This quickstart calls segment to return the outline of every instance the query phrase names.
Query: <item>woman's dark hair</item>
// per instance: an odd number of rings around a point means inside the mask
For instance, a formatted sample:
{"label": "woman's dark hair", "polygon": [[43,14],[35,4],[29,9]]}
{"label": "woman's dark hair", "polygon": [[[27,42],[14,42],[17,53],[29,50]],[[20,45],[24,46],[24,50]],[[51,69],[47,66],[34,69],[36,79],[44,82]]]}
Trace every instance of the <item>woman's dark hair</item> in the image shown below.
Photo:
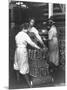
{"label": "woman's dark hair", "polygon": [[51,26],[56,24],[53,19],[53,17],[50,17],[47,21],[46,26],[47,24],[47,29],[49,25],[50,29],[51,27]]}
{"label": "woman's dark hair", "polygon": [[20,30],[24,29],[28,29],[29,25],[28,23],[25,23],[20,25]]}
{"label": "woman's dark hair", "polygon": [[33,20],[35,21],[35,17],[30,17],[28,21],[31,22],[29,21]]}

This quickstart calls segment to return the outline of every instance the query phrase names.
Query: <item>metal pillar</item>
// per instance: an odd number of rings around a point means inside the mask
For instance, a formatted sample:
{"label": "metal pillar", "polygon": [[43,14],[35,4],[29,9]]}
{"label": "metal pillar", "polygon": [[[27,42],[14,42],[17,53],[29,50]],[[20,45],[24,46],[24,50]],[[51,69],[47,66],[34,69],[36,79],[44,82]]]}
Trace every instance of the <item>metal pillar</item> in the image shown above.
{"label": "metal pillar", "polygon": [[49,19],[52,15],[53,17],[53,4],[51,3],[49,3],[49,9],[48,7],[49,12],[48,10],[49,14],[48,12],[48,17]]}

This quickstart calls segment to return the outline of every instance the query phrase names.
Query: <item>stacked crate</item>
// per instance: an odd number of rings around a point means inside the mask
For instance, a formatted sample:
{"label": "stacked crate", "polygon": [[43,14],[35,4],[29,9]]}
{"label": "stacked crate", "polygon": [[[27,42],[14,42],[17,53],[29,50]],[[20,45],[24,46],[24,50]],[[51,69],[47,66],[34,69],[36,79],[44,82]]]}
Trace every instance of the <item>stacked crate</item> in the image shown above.
{"label": "stacked crate", "polygon": [[[43,84],[44,83],[48,83],[52,81],[52,78],[49,74],[49,64],[47,63],[48,59],[48,49],[47,48],[43,49],[45,48],[39,49],[41,50],[35,49],[30,47],[29,49],[28,47],[28,58],[30,70],[30,75],[34,77],[32,79],[33,85]],[[32,41],[36,43],[37,45],[41,47],[41,45],[40,45],[35,37],[35,35],[30,33],[32,35],[28,35],[31,37]],[[42,36],[42,35],[41,34],[41,36]]]}
{"label": "stacked crate", "polygon": [[59,60],[61,68],[64,70],[65,68],[65,27],[63,26],[60,27],[58,27],[58,32],[59,44],[59,56],[60,60],[59,58],[60,62]]}
{"label": "stacked crate", "polygon": [[48,73],[49,75],[48,67],[49,69],[49,65],[47,63],[46,54],[45,50],[36,50],[38,49],[33,50],[29,49],[28,52],[29,56],[28,54],[29,58],[30,70],[30,74],[35,77],[39,77],[46,76]]}

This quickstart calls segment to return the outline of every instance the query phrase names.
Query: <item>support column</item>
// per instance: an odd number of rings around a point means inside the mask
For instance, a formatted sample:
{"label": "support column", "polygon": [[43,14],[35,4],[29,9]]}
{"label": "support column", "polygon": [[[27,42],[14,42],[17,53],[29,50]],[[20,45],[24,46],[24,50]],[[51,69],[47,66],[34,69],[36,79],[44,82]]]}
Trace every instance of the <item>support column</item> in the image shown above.
{"label": "support column", "polygon": [[10,14],[11,18],[11,27],[12,29],[15,25],[14,20],[14,10],[15,4],[14,6],[11,2],[11,4],[9,4],[9,8],[11,11],[11,16]]}
{"label": "support column", "polygon": [[48,11],[49,9],[48,13],[48,17],[49,19],[52,15],[53,17],[53,4],[51,3],[49,3],[49,6]]}
{"label": "support column", "polygon": [[65,12],[65,4],[60,4],[60,8],[61,8],[63,15]]}

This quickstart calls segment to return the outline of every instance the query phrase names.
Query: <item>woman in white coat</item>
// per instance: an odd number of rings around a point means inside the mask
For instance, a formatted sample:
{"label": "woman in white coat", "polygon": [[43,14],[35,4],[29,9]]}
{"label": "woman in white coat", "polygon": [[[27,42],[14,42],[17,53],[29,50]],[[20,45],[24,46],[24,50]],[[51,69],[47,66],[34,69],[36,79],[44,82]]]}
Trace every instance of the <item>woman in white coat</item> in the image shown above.
{"label": "woman in white coat", "polygon": [[[48,32],[48,36],[49,42],[48,40],[49,52],[49,60],[52,64],[51,65],[52,68],[54,69],[54,68],[58,67],[59,63],[59,54],[58,41],[57,33],[57,29],[55,25],[55,22],[53,20],[49,19],[48,23],[50,28]],[[52,67],[52,66],[53,66],[54,67]]]}
{"label": "woman in white coat", "polygon": [[[19,70],[19,71],[23,76],[24,74],[27,80],[28,78],[29,77],[27,77],[29,73],[29,69],[28,58],[27,47],[27,43],[31,45],[31,46],[36,48],[39,49],[41,48],[35,44],[27,34],[26,31],[28,29],[27,25],[24,25],[22,31],[21,31],[15,36],[16,46],[15,56],[14,65],[14,70]],[[28,82],[30,81],[28,80],[26,81]],[[31,83],[27,83],[29,84]]]}

